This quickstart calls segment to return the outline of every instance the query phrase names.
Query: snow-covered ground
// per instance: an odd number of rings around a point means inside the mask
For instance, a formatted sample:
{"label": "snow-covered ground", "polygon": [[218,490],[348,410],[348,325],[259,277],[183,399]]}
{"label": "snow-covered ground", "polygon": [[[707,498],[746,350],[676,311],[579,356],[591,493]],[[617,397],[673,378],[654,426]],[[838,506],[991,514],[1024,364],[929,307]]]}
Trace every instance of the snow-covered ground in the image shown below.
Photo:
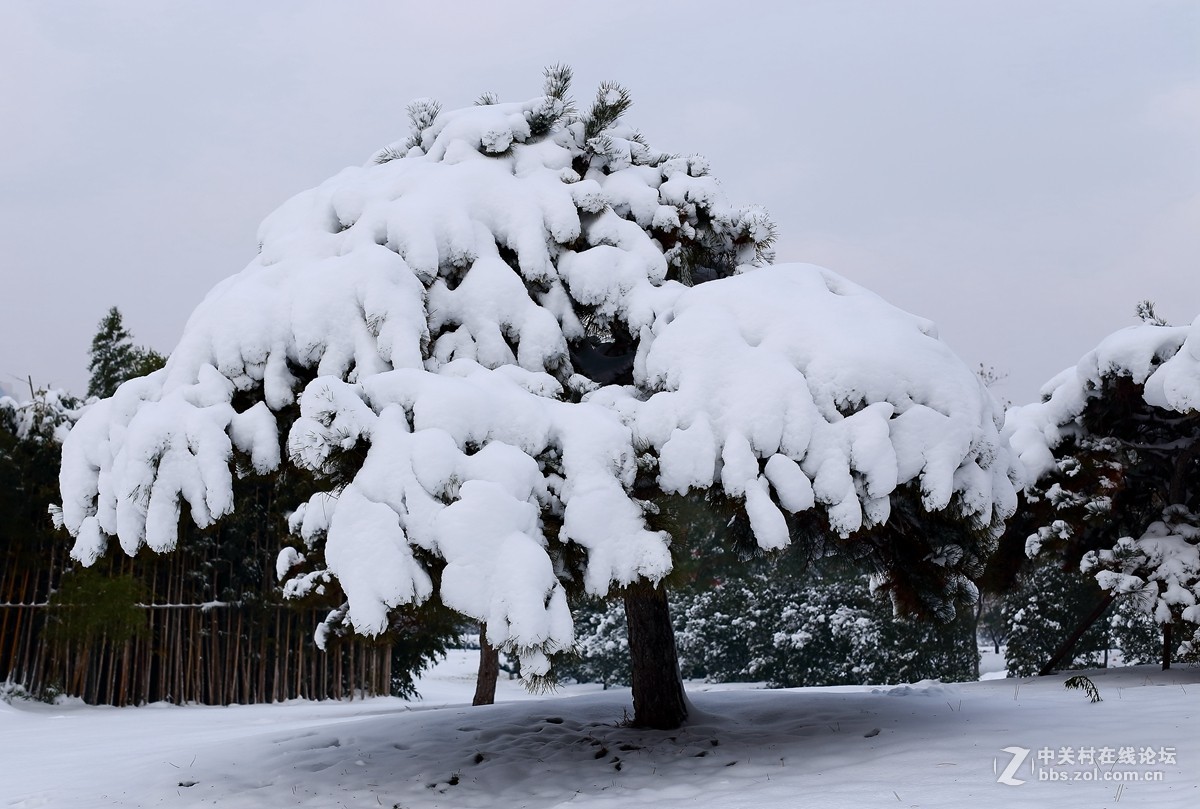
{"label": "snow-covered ground", "polygon": [[[1200,669],[1140,667],[1088,672],[1104,700],[1096,704],[1062,685],[1065,675],[1029,680],[995,679],[966,684],[923,683],[896,687],[845,687],[764,691],[751,686],[690,686],[694,719],[678,732],[635,731],[622,725],[630,704],[628,690],[569,686],[548,697],[528,696],[517,683],[501,680],[498,705],[476,709],[464,704],[473,690],[473,653],[457,652],[422,679],[423,700],[411,702],[385,698],[339,703],[296,702],[264,706],[111,708],[0,702],[0,807],[321,807],[551,807],[555,806],[754,807],[1057,807],[1194,806],[1200,798],[1200,740],[1195,731]],[[1048,749],[1056,760],[1069,752],[1075,763],[1043,764]],[[1142,780],[1111,780],[1129,772]]]}

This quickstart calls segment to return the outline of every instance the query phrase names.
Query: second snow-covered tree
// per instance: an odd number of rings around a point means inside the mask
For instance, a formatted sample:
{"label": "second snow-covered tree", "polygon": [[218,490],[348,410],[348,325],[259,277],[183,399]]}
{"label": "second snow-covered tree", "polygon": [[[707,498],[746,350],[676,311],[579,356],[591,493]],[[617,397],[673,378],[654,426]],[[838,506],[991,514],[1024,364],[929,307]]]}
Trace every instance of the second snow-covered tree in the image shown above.
{"label": "second snow-covered tree", "polygon": [[[1065,565],[1093,578],[1108,595],[1091,615],[1097,619],[1105,606],[1117,599],[1151,617],[1163,629],[1162,658],[1166,667],[1179,639],[1171,629],[1183,622],[1193,635],[1200,618],[1200,317],[1189,326],[1168,326],[1155,316],[1149,304],[1140,306],[1143,322],[1112,334],[1074,365],[1045,385],[1042,401],[1015,408],[1009,414],[1006,428],[1032,479],[1027,491],[1035,532],[1012,539],[1024,543],[1028,555],[1053,554]],[[1043,671],[1058,662],[1050,659]]]}

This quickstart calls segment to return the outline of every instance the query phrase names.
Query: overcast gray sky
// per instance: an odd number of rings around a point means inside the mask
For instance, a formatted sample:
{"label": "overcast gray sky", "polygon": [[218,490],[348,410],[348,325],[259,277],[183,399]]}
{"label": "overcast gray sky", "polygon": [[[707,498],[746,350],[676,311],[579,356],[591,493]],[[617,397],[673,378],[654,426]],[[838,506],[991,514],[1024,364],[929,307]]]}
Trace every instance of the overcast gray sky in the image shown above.
{"label": "overcast gray sky", "polygon": [[659,149],[707,155],[731,202],[765,204],[780,227],[779,259],[820,263],[937,322],[943,338],[970,364],[987,363],[1010,375],[998,393],[1018,402],[1034,398],[1041,383],[1131,318],[1136,301],[1150,297],[1171,322],[1190,322],[1200,311],[1200,3],[1189,0],[1005,0],[792,0],[785,2],[441,2],[96,3],[6,0],[0,6],[0,287],[0,385],[16,391],[26,379],[83,393],[89,341],[108,306],[119,305],[138,341],[169,353],[191,311],[210,287],[254,258],[256,224],[284,200],[407,133],[404,107],[413,97],[433,96],[450,108],[469,104],[485,89],[515,101],[539,94],[542,67],[560,61],[575,66],[575,97],[587,98],[604,78],[623,82],[634,95],[630,121]]}

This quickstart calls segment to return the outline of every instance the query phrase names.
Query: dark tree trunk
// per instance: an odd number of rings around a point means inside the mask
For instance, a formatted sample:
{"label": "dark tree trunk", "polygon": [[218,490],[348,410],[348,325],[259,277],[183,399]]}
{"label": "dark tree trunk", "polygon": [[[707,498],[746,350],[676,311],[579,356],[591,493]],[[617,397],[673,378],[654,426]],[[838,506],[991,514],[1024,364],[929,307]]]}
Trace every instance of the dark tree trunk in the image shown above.
{"label": "dark tree trunk", "polygon": [[646,582],[638,582],[627,587],[624,593],[624,602],[627,616],[634,710],[633,726],[660,729],[676,729],[687,719],[688,707],[679,670],[677,653],[665,587],[655,587]]}
{"label": "dark tree trunk", "polygon": [[1163,630],[1162,661],[1162,670],[1170,670],[1172,654],[1172,623],[1163,623]]}
{"label": "dark tree trunk", "polygon": [[1039,672],[1039,677],[1051,674],[1069,654],[1083,635],[1103,614],[1115,599],[1115,595],[1110,593],[1104,596],[1092,611],[1078,625],[1070,635],[1058,648],[1052,657]]}
{"label": "dark tree trunk", "polygon": [[499,654],[497,649],[488,643],[486,635],[487,631],[485,623],[480,625],[480,656],[476,688],[472,703],[474,706],[494,704],[495,695],[499,671]]}

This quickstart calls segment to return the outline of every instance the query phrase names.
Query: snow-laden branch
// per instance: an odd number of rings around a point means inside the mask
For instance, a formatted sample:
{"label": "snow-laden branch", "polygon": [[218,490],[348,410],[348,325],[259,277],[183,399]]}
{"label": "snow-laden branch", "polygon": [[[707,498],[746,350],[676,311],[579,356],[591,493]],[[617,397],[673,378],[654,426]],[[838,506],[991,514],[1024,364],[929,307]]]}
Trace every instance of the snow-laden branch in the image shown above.
{"label": "snow-laden branch", "polygon": [[1171,326],[1143,323],[1120,330],[1106,338],[1076,365],[1061,372],[1041,388],[1042,401],[1009,409],[1005,429],[1033,481],[1041,477],[1055,467],[1054,451],[1066,436],[1078,431],[1080,417],[1088,402],[1101,394],[1105,378],[1126,377],[1141,387],[1144,401],[1152,407],[1184,414],[1200,411],[1200,319],[1199,315],[1190,326]]}
{"label": "snow-laden branch", "polygon": [[1196,605],[1200,592],[1200,518],[1179,506],[1167,510],[1162,520],[1150,524],[1142,536],[1121,538],[1113,548],[1087,552],[1081,562],[1081,573],[1094,575],[1101,588],[1117,595],[1132,596],[1141,600],[1142,610],[1151,615],[1157,623],[1165,624],[1174,622],[1173,612],[1179,612],[1183,620],[1200,625],[1200,608]]}

